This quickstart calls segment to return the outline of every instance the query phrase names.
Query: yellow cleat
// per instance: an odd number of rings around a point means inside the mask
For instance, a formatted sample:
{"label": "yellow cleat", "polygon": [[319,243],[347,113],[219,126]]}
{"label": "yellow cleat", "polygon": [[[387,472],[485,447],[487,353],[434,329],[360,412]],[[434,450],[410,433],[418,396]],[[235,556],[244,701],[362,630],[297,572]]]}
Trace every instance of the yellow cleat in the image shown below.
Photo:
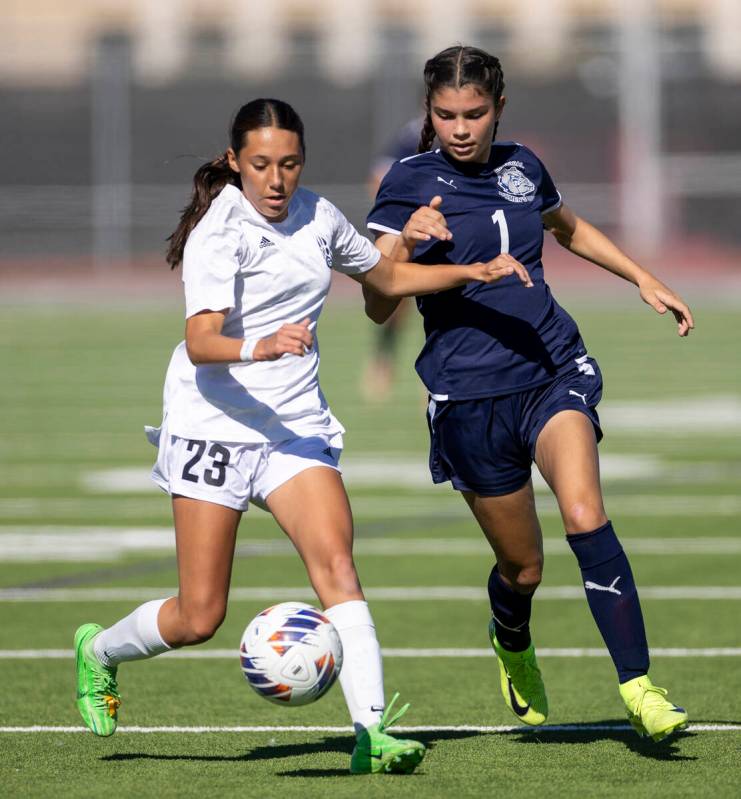
{"label": "yellow cleat", "polygon": [[496,639],[493,619],[489,627],[489,633],[492,646],[496,654],[499,666],[501,691],[506,704],[519,721],[531,725],[539,725],[544,723],[548,715],[548,703],[544,685],[532,644],[522,652],[511,652],[503,648]]}
{"label": "yellow cleat", "polygon": [[666,699],[667,690],[653,685],[646,674],[619,685],[619,689],[627,710],[628,719],[636,732],[643,737],[648,737],[657,742],[676,732],[688,728],[688,715],[684,708],[675,705]]}

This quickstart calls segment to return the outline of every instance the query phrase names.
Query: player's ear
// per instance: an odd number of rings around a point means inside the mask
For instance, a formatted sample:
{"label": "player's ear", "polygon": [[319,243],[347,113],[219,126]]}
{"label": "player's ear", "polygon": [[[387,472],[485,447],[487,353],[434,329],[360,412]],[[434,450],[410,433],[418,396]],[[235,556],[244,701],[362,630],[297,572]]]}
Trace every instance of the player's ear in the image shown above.
{"label": "player's ear", "polygon": [[503,94],[495,104],[495,120],[498,121],[502,114],[506,103],[506,98]]}
{"label": "player's ear", "polygon": [[236,154],[233,149],[229,147],[226,152],[227,160],[230,168],[235,172],[239,173],[239,168],[237,160]]}

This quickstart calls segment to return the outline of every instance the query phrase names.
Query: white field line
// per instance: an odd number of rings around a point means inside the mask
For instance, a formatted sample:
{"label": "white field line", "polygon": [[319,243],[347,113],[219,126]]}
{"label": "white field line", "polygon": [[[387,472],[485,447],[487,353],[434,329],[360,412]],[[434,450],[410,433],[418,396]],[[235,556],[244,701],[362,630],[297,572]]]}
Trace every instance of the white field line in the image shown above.
{"label": "white field line", "polygon": [[[176,538],[171,527],[54,526],[0,525],[0,562],[77,561],[112,561],[134,552],[174,552]],[[398,557],[404,555],[491,555],[491,549],[482,536],[463,538],[424,538],[390,537],[356,538],[353,551],[358,555]],[[741,536],[724,537],[672,538],[655,538],[623,537],[623,545],[630,555],[741,555]],[[244,557],[296,557],[296,551],[287,539],[247,539],[237,545],[237,553]],[[564,537],[544,539],[545,553],[549,555],[571,555],[571,551]]]}
{"label": "white field line", "polygon": [[607,401],[600,408],[600,418],[605,430],[635,433],[643,431],[665,435],[684,435],[690,433],[730,433],[741,430],[741,397],[732,395],[720,396],[708,396],[683,399],[630,402]]}
{"label": "white field line", "polygon": [[[678,516],[721,516],[741,514],[741,494],[707,495],[672,495],[659,494],[647,495],[610,493],[606,498],[606,506],[611,516],[649,517]],[[368,519],[423,518],[432,515],[469,520],[470,514],[466,506],[455,496],[448,498],[440,494],[436,497],[398,497],[394,496],[372,497],[354,497],[351,503],[355,517]],[[550,495],[536,497],[537,510],[540,515],[557,516],[561,514],[554,498]]]}
{"label": "white field line", "polygon": [[[123,520],[141,518],[143,513],[167,513],[166,497],[153,495],[134,497],[99,497],[49,498],[29,497],[0,499],[0,519],[23,519],[54,518],[62,522],[66,519],[113,517]],[[608,512],[613,517],[651,517],[680,516],[684,517],[735,516],[741,514],[741,494],[720,494],[714,495],[620,494],[610,493],[607,497]],[[357,496],[352,499],[353,513],[358,520],[388,520],[392,525],[394,520],[434,517],[455,520],[470,520],[470,514],[465,505],[450,488],[439,486],[429,492],[419,492],[413,496]],[[540,495],[537,499],[538,514],[546,516],[559,516],[559,511],[554,497]]]}
{"label": "white field line", "polygon": [[[342,456],[341,465],[344,483],[351,489],[385,486],[437,490],[431,480],[424,453],[417,456],[386,455]],[[124,467],[99,470],[83,473],[80,477],[80,486],[83,490],[95,493],[153,493],[159,490],[150,479],[150,469],[146,467]],[[600,473],[603,483],[629,479],[658,479],[671,473],[675,466],[663,463],[657,456],[646,454],[629,455],[605,453],[600,459]],[[538,472],[534,469],[533,478],[535,490],[546,492],[549,488]]]}
{"label": "white field line", "polygon": [[[144,587],[120,588],[64,588],[56,589],[34,588],[0,588],[0,602],[104,602],[135,601],[177,595],[177,587]],[[489,599],[485,588],[466,586],[414,586],[410,587],[372,587],[363,589],[367,599],[377,601],[483,601]],[[639,593],[642,600],[741,600],[741,586],[640,586]],[[230,590],[230,599],[234,601],[256,601],[303,600],[316,601],[316,596],[311,588],[301,587],[238,587]],[[580,586],[546,586],[538,589],[538,600],[584,600],[584,589]]]}
{"label": "white field line", "polygon": [[[575,733],[588,732],[632,732],[632,727],[627,724],[565,724],[534,727],[508,725],[486,726],[469,725],[401,726],[394,725],[390,728],[399,733],[442,732],[453,731],[507,734],[516,733],[543,734],[571,732]],[[353,726],[288,725],[257,725],[253,726],[119,726],[116,734],[144,734],[161,733],[182,734],[288,732],[316,732],[353,733]],[[81,726],[51,726],[36,725],[32,726],[0,726],[0,733],[89,733],[88,728]],[[686,731],[691,732],[732,732],[741,731],[741,724],[690,724]]]}
{"label": "white field line", "polygon": [[[140,519],[143,513],[165,515],[168,511],[164,495],[148,497],[36,498],[29,497],[0,499],[0,520],[52,518],[60,522],[89,518],[114,517],[123,521]],[[720,517],[741,515],[741,495],[735,494],[669,496],[665,494],[643,494],[627,496],[608,496],[607,505],[610,516],[648,518],[670,516]],[[455,521],[470,521],[470,514],[463,502],[448,489],[444,496],[441,492],[434,499],[432,494],[403,497],[395,495],[382,495],[371,497],[354,497],[352,501],[353,514],[358,521],[388,521],[390,529],[398,519],[425,519],[432,515],[437,518]],[[542,516],[560,516],[555,499],[550,496],[539,496],[537,502],[538,514]]]}
{"label": "white field line", "polygon": [[[382,655],[387,658],[493,658],[493,650],[489,648],[382,648]],[[741,647],[713,647],[709,648],[651,648],[650,653],[652,657],[684,658],[693,657],[741,657]],[[0,660],[42,660],[70,659],[74,658],[74,649],[17,649],[15,650],[0,650]],[[238,649],[185,649],[167,652],[160,656],[169,659],[204,660],[232,660],[238,658]],[[602,648],[557,648],[539,647],[537,653],[539,658],[609,658],[609,652]]]}

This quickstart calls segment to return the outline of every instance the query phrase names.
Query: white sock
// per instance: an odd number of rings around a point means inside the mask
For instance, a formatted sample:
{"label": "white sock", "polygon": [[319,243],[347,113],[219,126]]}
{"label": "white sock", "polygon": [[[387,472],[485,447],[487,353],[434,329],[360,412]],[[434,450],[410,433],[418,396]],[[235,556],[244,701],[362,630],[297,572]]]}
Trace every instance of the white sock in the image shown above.
{"label": "white sock", "polygon": [[375,627],[367,603],[361,600],[354,600],[339,604],[325,610],[325,614],[332,622],[338,631],[343,648],[343,664],[339,678],[356,733],[379,722],[384,708],[383,672],[380,647],[376,635]]}
{"label": "white sock", "polygon": [[136,608],[133,612],[110,627],[100,632],[93,640],[93,651],[102,664],[108,666],[115,666],[122,662],[149,658],[172,648],[161,637],[157,621],[159,610],[167,599],[152,600]]}

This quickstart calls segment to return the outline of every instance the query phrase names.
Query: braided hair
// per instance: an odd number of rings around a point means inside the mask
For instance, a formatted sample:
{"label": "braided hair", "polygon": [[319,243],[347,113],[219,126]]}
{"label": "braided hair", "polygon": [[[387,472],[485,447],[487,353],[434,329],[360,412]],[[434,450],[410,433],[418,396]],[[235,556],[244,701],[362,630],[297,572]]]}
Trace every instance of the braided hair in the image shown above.
{"label": "braided hair", "polygon": [[[503,73],[499,59],[476,47],[456,45],[442,51],[427,61],[424,70],[425,94],[425,116],[420,136],[417,153],[430,151],[435,135],[431,112],[431,100],[433,93],[442,87],[460,88],[466,85],[474,85],[493,98],[496,106],[504,90]],[[498,126],[498,120],[494,128],[493,136],[495,137]]]}

